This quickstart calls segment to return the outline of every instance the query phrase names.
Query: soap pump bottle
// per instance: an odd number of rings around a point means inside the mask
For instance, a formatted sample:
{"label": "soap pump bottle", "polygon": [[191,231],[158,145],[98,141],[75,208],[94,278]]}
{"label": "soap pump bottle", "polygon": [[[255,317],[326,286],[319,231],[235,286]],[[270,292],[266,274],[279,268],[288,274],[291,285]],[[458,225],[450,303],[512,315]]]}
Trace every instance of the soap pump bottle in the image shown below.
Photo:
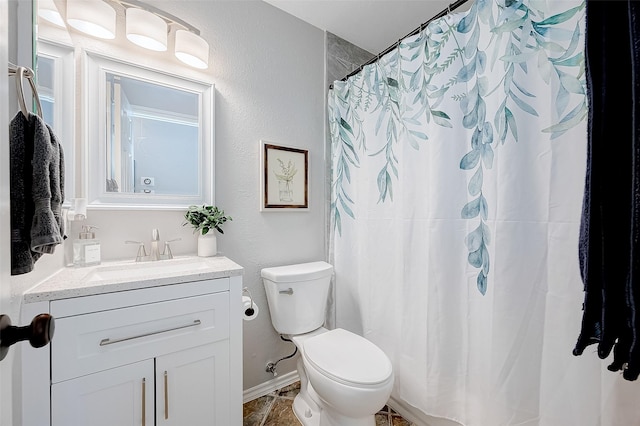
{"label": "soap pump bottle", "polygon": [[82,230],[79,234],[79,237],[73,242],[73,262],[74,266],[91,266],[100,264],[101,258],[100,247],[100,243],[98,239],[96,239],[93,229],[98,227],[88,225],[82,225]]}

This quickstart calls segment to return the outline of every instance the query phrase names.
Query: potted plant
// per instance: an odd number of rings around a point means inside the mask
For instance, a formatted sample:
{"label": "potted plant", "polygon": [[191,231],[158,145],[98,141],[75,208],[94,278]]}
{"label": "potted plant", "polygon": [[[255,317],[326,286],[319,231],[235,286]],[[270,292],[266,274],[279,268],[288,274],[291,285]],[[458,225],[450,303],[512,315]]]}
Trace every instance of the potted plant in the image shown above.
{"label": "potted plant", "polygon": [[224,211],[215,206],[207,205],[197,206],[192,204],[184,215],[185,221],[182,226],[191,225],[194,229],[194,233],[198,233],[198,256],[205,257],[215,256],[217,253],[217,239],[215,233],[217,231],[223,234],[222,225],[228,221],[233,219],[229,216],[225,215]]}

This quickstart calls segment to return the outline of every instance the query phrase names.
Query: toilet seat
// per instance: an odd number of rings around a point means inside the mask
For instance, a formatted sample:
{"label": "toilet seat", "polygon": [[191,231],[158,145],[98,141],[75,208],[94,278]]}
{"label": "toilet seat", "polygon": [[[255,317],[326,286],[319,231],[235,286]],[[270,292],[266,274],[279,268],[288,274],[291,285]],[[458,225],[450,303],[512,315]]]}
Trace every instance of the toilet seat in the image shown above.
{"label": "toilet seat", "polygon": [[310,365],[320,373],[338,382],[352,386],[369,386],[378,385],[386,382],[392,378],[392,365],[385,353],[370,341],[360,336],[343,329],[338,328],[306,339],[303,344],[304,349],[302,352],[305,359]]}

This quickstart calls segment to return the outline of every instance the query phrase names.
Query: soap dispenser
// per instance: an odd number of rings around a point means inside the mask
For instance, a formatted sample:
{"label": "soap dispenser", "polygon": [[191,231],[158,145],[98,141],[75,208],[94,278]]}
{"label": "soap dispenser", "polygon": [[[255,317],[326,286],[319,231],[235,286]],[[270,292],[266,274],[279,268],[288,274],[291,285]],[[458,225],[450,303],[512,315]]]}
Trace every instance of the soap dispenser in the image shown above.
{"label": "soap dispenser", "polygon": [[95,236],[93,229],[98,227],[87,225],[82,225],[82,230],[79,234],[79,237],[73,242],[73,262],[74,266],[91,266],[100,264],[101,259],[100,244],[99,240]]}

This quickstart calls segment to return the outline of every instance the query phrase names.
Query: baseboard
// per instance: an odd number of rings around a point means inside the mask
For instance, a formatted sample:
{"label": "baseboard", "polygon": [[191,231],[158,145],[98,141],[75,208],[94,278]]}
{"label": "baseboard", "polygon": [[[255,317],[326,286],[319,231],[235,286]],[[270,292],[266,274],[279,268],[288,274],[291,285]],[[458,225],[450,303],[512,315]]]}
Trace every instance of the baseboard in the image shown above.
{"label": "baseboard", "polygon": [[388,405],[405,419],[411,422],[417,426],[464,426],[460,423],[449,419],[435,417],[426,415],[419,410],[405,403],[399,401],[391,397],[388,403]]}
{"label": "baseboard", "polygon": [[299,380],[299,376],[296,370],[283,375],[248,389],[243,392],[243,403],[245,403],[266,395],[274,391],[294,383]]}

